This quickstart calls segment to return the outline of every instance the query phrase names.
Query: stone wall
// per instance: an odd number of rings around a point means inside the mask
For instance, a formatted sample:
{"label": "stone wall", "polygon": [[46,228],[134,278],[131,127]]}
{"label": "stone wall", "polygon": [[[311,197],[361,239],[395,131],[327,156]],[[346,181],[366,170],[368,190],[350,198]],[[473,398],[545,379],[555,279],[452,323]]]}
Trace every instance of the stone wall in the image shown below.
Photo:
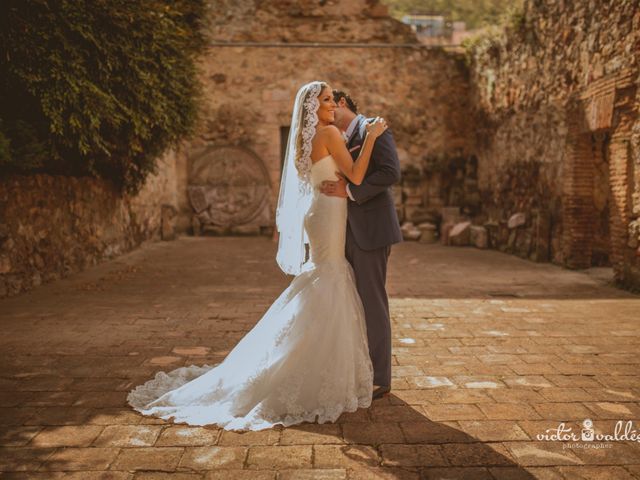
{"label": "stone wall", "polygon": [[[162,205],[175,205],[175,155],[171,152],[160,159],[157,173],[149,178],[140,193],[135,196],[121,196],[107,182],[86,177],[70,177],[46,175],[13,175],[0,179],[0,297],[11,296],[44,283],[61,278],[95,264],[104,259],[116,256],[132,249],[147,240],[159,238],[162,224]],[[165,225],[170,216],[165,209]]]}
{"label": "stone wall", "polygon": [[211,44],[201,59],[200,70],[205,90],[201,120],[195,135],[177,151],[162,157],[159,170],[136,197],[122,197],[98,180],[37,175],[28,177],[14,176],[0,180],[0,296],[12,295],[131,249],[149,239],[172,235],[172,207],[177,207],[177,231],[199,234],[269,234],[273,229],[282,160],[295,93],[302,84],[318,79],[351,93],[365,114],[387,117],[396,140],[403,171],[403,181],[393,190],[401,220],[423,225],[425,238],[433,239],[433,224],[448,225],[460,219],[474,222],[454,231],[456,239],[463,231],[482,244],[537,261],[551,261],[573,268],[613,264],[619,282],[640,286],[640,140],[638,72],[640,17],[637,1],[526,1],[523,14],[514,15],[506,31],[491,32],[470,46],[467,55],[421,46],[408,27],[388,17],[385,7],[374,0],[334,1],[302,1],[212,0],[208,28]]}
{"label": "stone wall", "polygon": [[[495,226],[494,247],[533,259],[553,261],[571,268],[583,268],[596,265],[613,265],[617,281],[626,284],[640,286],[639,218],[640,214],[640,165],[638,105],[638,53],[640,49],[640,6],[633,0],[607,1],[601,0],[572,2],[560,0],[551,2],[527,1],[523,11],[513,16],[505,31],[488,33],[470,47],[472,87],[471,99],[476,115],[476,153],[478,157],[478,183],[484,212],[474,220]],[[510,233],[507,222],[517,212],[525,213],[526,223]]]}
{"label": "stone wall", "polygon": [[418,43],[416,38],[410,27],[389,17],[387,8],[377,0],[331,0],[327,1],[307,0],[271,0],[267,2],[258,0],[213,0],[209,2],[210,12],[207,31],[212,41],[231,42],[245,41],[250,42],[282,42],[293,43],[297,42],[394,43]]}
{"label": "stone wall", "polygon": [[[387,17],[386,8],[374,1],[333,2],[214,2],[213,12],[227,11],[226,17],[212,15],[210,32],[213,44],[202,60],[202,73],[206,90],[202,128],[180,159],[178,168],[180,228],[186,231],[220,233],[256,233],[268,231],[273,226],[283,152],[295,94],[300,86],[312,80],[325,80],[333,86],[350,92],[366,115],[382,115],[388,120],[395,137],[402,166],[406,171],[411,165],[420,168],[430,158],[464,157],[470,153],[471,126],[468,121],[468,85],[463,56],[450,54],[438,49],[427,49],[418,43],[409,27]],[[403,205],[402,187],[398,185],[396,192],[398,208],[402,216],[411,214],[418,205]],[[262,201],[264,190],[268,189],[268,206]],[[255,172],[247,183],[246,178],[249,171]]]}
{"label": "stone wall", "polygon": [[[468,79],[462,56],[422,47],[408,27],[390,18],[384,6],[373,0],[314,2],[235,0],[212,0],[207,32],[212,44],[200,61],[205,90],[201,122],[196,135],[179,150],[162,157],[158,174],[150,178],[138,196],[121,196],[106,183],[95,179],[40,175],[0,178],[0,297],[19,293],[135,248],[142,242],[173,234],[170,219],[173,205],[177,207],[176,232],[225,234],[269,233],[273,229],[282,155],[296,90],[304,83],[319,79],[350,92],[358,101],[364,114],[386,116],[394,133],[403,167],[407,172],[434,158],[464,157],[470,153],[471,126],[467,123]],[[400,216],[409,216],[424,203],[412,201],[409,174],[407,183],[395,189]]]}

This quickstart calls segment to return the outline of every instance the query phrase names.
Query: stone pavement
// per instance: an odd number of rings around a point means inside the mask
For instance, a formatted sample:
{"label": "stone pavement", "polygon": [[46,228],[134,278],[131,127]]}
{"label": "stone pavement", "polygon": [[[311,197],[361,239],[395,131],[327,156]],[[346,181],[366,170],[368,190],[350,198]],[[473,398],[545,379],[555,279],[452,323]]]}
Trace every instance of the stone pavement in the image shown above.
{"label": "stone pavement", "polygon": [[126,407],[126,392],[158,372],[184,365],[219,362],[289,283],[274,262],[275,244],[267,238],[184,238],[168,243],[156,243],[72,277],[0,303],[0,479],[50,479],[401,479],[640,478],[640,443],[635,441],[539,441],[536,436],[563,423],[580,437],[583,419],[592,419],[596,433],[613,434],[616,420],[640,422],[640,379],[638,375],[640,336],[640,297],[606,286],[606,276],[567,271],[547,264],[535,264],[499,252],[406,243],[393,248],[390,262],[389,283],[394,339],[394,388],[391,396],[375,401],[371,408],[342,416],[337,424],[311,425],[240,434],[207,427],[189,427],[142,416]]}

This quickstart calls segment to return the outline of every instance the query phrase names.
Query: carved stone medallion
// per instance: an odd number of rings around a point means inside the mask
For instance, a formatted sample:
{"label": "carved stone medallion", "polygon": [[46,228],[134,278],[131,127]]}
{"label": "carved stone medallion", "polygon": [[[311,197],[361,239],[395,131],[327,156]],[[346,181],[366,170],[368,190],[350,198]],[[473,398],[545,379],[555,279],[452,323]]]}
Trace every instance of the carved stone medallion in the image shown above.
{"label": "carved stone medallion", "polygon": [[217,146],[208,149],[200,155],[192,159],[190,163],[188,186],[189,199],[197,216],[204,225],[208,223],[222,227],[230,227],[248,224],[260,216],[268,206],[270,187],[268,173],[261,159],[249,149],[233,146]]}

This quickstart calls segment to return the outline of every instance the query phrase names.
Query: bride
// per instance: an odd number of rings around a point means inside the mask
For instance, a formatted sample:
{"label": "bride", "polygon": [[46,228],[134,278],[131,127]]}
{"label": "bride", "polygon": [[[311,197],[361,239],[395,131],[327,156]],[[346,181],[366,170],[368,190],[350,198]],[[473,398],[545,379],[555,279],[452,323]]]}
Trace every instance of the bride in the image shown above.
{"label": "bride", "polygon": [[[326,83],[314,81],[301,87],[296,96],[280,190],[276,221],[280,233],[277,261],[283,271],[296,275],[289,286],[218,366],[209,365],[182,367],[169,372],[158,372],[155,377],[129,392],[127,401],[137,412],[192,425],[218,425],[227,430],[262,430],[278,424],[288,426],[304,422],[335,422],[342,413],[370,406],[372,399],[373,371],[369,355],[363,306],[357,292],[352,268],[345,257],[347,199],[320,194],[318,188],[322,180],[335,180],[338,170],[355,184],[360,184],[366,172],[375,140],[387,127],[385,121],[379,118],[367,125],[367,135],[357,160],[353,161],[340,132],[332,123],[336,106],[331,89]],[[309,260],[306,256],[305,243],[309,244]]]}

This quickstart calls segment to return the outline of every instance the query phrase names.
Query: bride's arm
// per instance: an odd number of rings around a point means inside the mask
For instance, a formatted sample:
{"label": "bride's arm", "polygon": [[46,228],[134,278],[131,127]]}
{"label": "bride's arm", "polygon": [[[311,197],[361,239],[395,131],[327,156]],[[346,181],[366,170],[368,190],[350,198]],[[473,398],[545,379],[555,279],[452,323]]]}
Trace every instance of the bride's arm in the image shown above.
{"label": "bride's arm", "polygon": [[338,129],[334,126],[327,127],[326,132],[326,147],[335,160],[341,172],[355,185],[361,185],[368,167],[375,140],[385,131],[387,127],[384,120],[378,118],[372,123],[367,125],[367,132],[358,158],[354,161],[346,147],[344,140]]}

